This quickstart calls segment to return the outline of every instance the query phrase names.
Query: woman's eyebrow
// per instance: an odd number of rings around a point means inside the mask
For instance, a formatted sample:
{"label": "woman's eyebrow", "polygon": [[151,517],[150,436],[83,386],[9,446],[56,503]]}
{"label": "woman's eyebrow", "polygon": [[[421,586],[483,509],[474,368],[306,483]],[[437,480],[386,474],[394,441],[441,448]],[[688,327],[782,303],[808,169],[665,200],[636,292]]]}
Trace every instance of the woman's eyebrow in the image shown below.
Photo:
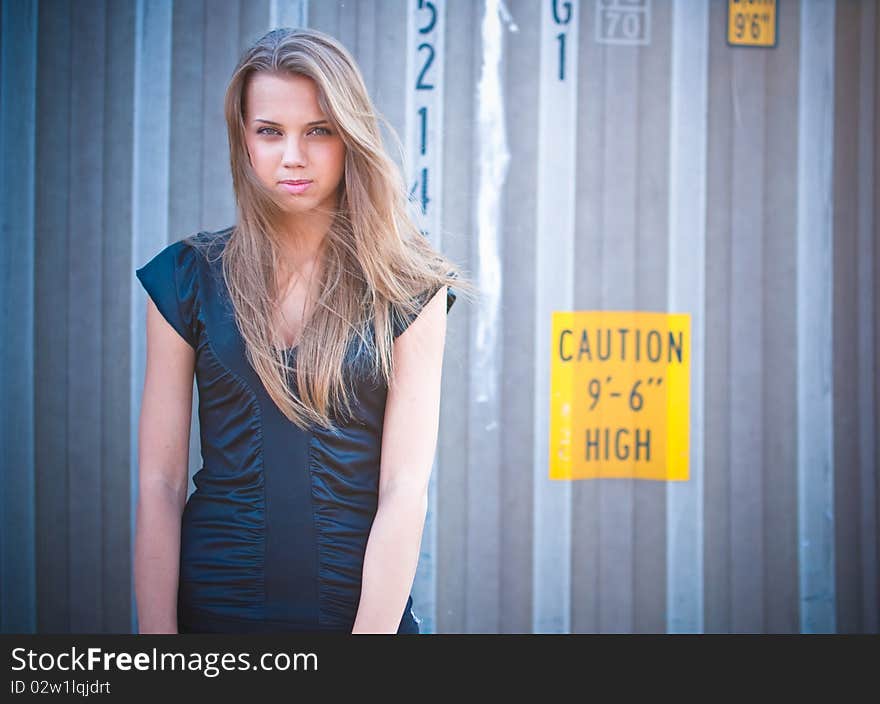
{"label": "woman's eyebrow", "polygon": [[[271,125],[280,127],[284,126],[279,123],[273,121],[260,118],[255,118],[254,122],[260,122]],[[324,119],[320,120],[314,121],[307,123],[307,127],[319,125],[324,124],[329,124],[328,120]]]}

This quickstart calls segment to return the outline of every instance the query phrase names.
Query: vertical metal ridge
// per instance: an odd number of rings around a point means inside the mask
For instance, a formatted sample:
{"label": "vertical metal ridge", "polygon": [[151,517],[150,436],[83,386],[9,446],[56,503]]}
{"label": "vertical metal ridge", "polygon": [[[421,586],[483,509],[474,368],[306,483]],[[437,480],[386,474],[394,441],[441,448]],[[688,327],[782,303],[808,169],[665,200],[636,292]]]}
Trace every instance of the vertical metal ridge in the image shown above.
{"label": "vertical metal ridge", "polygon": [[[101,342],[103,337],[102,290],[104,259],[102,243],[103,228],[106,92],[106,7],[100,0],[85,3],[73,14],[71,56],[72,67],[70,129],[70,195],[76,207],[70,209],[68,235],[75,246],[70,247],[67,265],[68,329],[77,332],[68,338],[67,366],[69,390],[67,411],[70,440],[67,448],[69,541],[67,557],[70,571],[69,593],[70,627],[73,632],[101,628],[104,585],[101,576],[103,567],[102,454],[101,402],[103,391]],[[92,112],[85,106],[102,106]],[[86,401],[93,393],[97,403]]]}
{"label": "vertical metal ridge", "polygon": [[731,199],[730,260],[729,376],[731,383],[728,400],[729,416],[730,515],[732,540],[730,568],[732,616],[730,629],[735,632],[761,632],[764,626],[763,592],[765,583],[763,525],[764,507],[763,464],[765,433],[763,419],[764,338],[763,279],[764,272],[763,245],[765,228],[764,169],[766,106],[765,98],[766,54],[759,50],[736,46],[731,51],[731,86],[734,115],[730,194]]}
{"label": "vertical metal ridge", "polygon": [[684,483],[672,482],[667,486],[667,632],[672,633],[700,633],[704,631],[703,517],[705,329],[708,78],[708,6],[676,0],[673,11],[673,50],[671,80],[669,207],[668,302],[670,312],[691,313],[691,350],[690,480]]}
{"label": "vertical metal ridge", "polygon": [[4,157],[0,175],[0,266],[3,307],[1,334],[5,340],[17,339],[16,344],[4,344],[0,353],[3,371],[0,375],[0,409],[4,422],[0,437],[0,522],[3,528],[0,543],[0,631],[26,633],[36,630],[36,533],[34,423],[35,360],[34,355],[35,303],[34,290],[37,51],[37,2],[2,3],[0,26],[0,147]]}
{"label": "vertical metal ridge", "polygon": [[811,633],[836,631],[836,618],[834,532],[833,343],[833,196],[834,108],[834,33],[837,3],[823,0],[806,0],[801,4],[798,145],[797,283],[798,475],[798,541],[801,631]]}
{"label": "vertical metal ridge", "polygon": [[501,626],[497,595],[500,589],[499,539],[500,483],[500,430],[498,375],[501,365],[498,339],[502,275],[499,240],[503,218],[501,202],[509,161],[502,77],[504,42],[501,14],[501,0],[486,0],[481,27],[482,51],[481,69],[476,91],[478,136],[476,223],[477,276],[482,296],[481,304],[475,314],[469,382],[472,389],[471,423],[480,427],[480,433],[469,440],[468,531],[466,624],[469,632],[497,632]]}
{"label": "vertical metal ridge", "polygon": [[[638,218],[638,142],[639,120],[637,95],[639,71],[637,50],[626,46],[606,46],[602,46],[606,57],[605,66],[603,128],[603,149],[601,154],[602,184],[600,197],[602,202],[601,238],[602,242],[600,308],[604,311],[633,311],[636,307],[636,257]],[[599,477],[597,490],[599,515],[598,606],[598,631],[604,633],[629,633],[635,629],[634,561],[636,546],[634,515],[636,498],[635,479]]]}
{"label": "vertical metal ridge", "polygon": [[309,4],[308,0],[270,0],[269,7],[269,15],[268,22],[270,30],[282,27],[308,27],[308,16]]}
{"label": "vertical metal ridge", "polygon": [[[406,32],[405,144],[404,165],[408,188],[417,183],[415,198],[419,202],[420,186],[425,185],[430,200],[427,205],[427,212],[423,214],[418,203],[413,204],[434,247],[442,251],[441,217],[443,210],[443,150],[446,52],[445,47],[446,17],[446,1],[434,0],[433,9],[419,8],[415,2],[408,2]],[[413,587],[414,611],[417,618],[421,615],[420,633],[435,633],[437,628],[438,489],[437,475],[439,464],[439,454],[435,454],[428,490],[428,509],[424,527],[421,550]],[[426,81],[433,86],[431,90],[420,90],[416,88],[417,72],[421,69],[424,55],[418,47],[427,43],[434,53],[430,71],[426,76]],[[423,168],[428,182],[423,184]]]}
{"label": "vertical metal ridge", "polygon": [[[572,310],[574,299],[575,176],[576,172],[579,2],[560,4],[560,19],[569,18],[565,25],[556,24],[553,14],[553,3],[543,2],[541,14],[541,39],[539,77],[539,125],[537,164],[537,190],[535,304],[534,498],[533,631],[539,633],[566,633],[571,631],[571,564],[572,488],[570,480],[554,481],[549,480],[549,388],[551,317],[554,310]],[[565,33],[564,79],[560,79],[560,36],[563,26],[574,30]]]}
{"label": "vertical metal ridge", "polygon": [[877,415],[874,394],[875,376],[874,357],[875,312],[873,296],[877,273],[874,269],[874,238],[875,226],[874,203],[874,170],[876,51],[876,3],[866,2],[861,5],[861,17],[859,97],[858,230],[858,361],[859,396],[858,401],[861,522],[861,553],[862,631],[876,633],[880,627],[878,619],[878,545],[876,454],[877,442],[875,434]]}
{"label": "vertical metal ridge", "polygon": [[[157,0],[137,0],[135,31],[132,180],[132,273],[150,259],[166,242],[168,226],[168,199],[170,115],[171,97],[170,93],[172,22],[173,5]],[[134,555],[135,526],[138,486],[138,427],[146,360],[145,320],[146,316],[146,294],[139,285],[133,284],[130,304],[131,314],[131,456],[130,461],[131,483],[131,529],[132,551]],[[132,632],[137,634],[137,613],[134,586],[132,582]]]}

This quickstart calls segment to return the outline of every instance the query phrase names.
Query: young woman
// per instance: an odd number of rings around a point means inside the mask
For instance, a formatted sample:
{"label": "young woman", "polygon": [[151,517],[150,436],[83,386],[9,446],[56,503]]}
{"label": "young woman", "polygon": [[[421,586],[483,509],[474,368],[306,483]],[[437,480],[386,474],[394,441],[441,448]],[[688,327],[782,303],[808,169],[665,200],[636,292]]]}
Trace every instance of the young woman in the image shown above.
{"label": "young woman", "polygon": [[[238,223],[219,232],[202,232],[168,246],[136,273],[147,292],[147,364],[140,422],[135,574],[138,617],[141,633],[311,631],[419,633],[410,595],[426,513],[428,480],[436,447],[446,316],[459,291],[474,291],[459,269],[433,248],[409,216],[405,183],[383,147],[374,109],[354,60],[337,40],[311,29],[278,29],[267,34],[245,52],[232,77],[224,102]],[[193,374],[197,381],[203,466],[194,478],[196,491],[186,500]]]}

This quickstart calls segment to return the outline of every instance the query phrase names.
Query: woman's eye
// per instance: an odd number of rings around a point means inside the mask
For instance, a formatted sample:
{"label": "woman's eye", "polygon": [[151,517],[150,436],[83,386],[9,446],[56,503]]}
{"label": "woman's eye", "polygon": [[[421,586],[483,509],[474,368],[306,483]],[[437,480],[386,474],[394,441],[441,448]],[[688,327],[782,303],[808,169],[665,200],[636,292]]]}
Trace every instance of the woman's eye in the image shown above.
{"label": "woman's eye", "polygon": [[[268,134],[272,133],[276,134],[280,134],[279,130],[269,127],[262,127],[257,130],[257,134]],[[319,133],[323,136],[328,136],[332,134],[331,130],[321,127],[317,127],[310,131],[310,134],[315,133]]]}

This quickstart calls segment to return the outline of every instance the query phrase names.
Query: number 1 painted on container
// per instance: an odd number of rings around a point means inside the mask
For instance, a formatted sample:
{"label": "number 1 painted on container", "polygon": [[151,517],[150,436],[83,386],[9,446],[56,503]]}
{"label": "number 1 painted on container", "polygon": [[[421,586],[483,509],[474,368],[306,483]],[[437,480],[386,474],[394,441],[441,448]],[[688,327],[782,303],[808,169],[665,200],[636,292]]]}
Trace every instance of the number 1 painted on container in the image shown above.
{"label": "number 1 painted on container", "polygon": [[[561,3],[561,8],[565,10],[564,14],[560,14],[560,4],[559,0],[550,0],[552,4],[552,14],[554,23],[559,26],[565,26],[570,24],[572,15],[572,6],[570,1],[566,0]],[[560,81],[565,81],[565,45],[566,35],[564,31],[556,36],[559,43],[559,65],[558,76]]]}

